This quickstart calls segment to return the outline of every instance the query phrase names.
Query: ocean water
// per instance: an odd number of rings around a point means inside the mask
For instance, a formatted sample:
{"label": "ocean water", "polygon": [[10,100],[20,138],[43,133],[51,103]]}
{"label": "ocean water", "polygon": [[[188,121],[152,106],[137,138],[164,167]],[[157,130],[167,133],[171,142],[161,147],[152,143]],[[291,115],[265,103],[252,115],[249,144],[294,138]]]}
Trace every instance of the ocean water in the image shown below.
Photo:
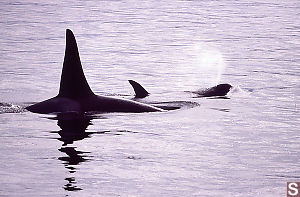
{"label": "ocean water", "polygon": [[[35,2],[31,0],[17,1],[2,0],[0,6],[0,196],[286,196],[286,181],[300,181],[300,66],[300,4],[298,0],[288,0],[278,1],[264,0],[235,1],[227,0],[211,1],[207,0],[139,1],[134,0],[68,1]],[[131,79],[139,82],[152,94],[142,102],[196,102],[199,106],[186,106],[181,109],[167,112],[134,114],[130,113],[117,113],[99,114],[88,119],[62,122],[49,115],[34,114],[22,109],[27,105],[57,96],[65,46],[65,31],[68,27],[72,30],[76,37],[86,78],[95,93],[132,99],[134,93],[127,80]],[[197,98],[186,92],[214,86],[219,83],[231,83],[234,87],[227,99]]]}

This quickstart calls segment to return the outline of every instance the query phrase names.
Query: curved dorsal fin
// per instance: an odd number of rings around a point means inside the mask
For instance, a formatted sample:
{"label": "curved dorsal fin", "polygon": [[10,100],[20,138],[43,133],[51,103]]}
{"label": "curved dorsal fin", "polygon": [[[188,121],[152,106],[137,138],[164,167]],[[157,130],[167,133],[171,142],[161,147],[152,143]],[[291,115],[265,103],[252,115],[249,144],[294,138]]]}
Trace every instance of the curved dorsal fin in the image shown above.
{"label": "curved dorsal fin", "polygon": [[138,83],[132,80],[129,80],[129,82],[132,86],[134,90],[136,95],[134,96],[137,98],[143,98],[149,95],[149,93]]}
{"label": "curved dorsal fin", "polygon": [[66,43],[65,54],[60,84],[60,88],[58,96],[71,98],[76,99],[76,98],[80,98],[94,94],[90,88],[84,75],[80,59],[76,41],[74,35],[71,30],[67,29],[66,32]]}

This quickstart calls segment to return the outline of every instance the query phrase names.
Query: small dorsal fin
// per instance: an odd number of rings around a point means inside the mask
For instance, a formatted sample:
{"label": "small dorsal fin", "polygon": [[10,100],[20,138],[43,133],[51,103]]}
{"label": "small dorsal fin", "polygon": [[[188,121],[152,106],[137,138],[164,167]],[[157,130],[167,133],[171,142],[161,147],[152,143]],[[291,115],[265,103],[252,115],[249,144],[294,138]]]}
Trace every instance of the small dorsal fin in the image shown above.
{"label": "small dorsal fin", "polygon": [[88,84],[83,71],[80,59],[76,41],[73,32],[67,28],[66,33],[66,43],[65,54],[60,84],[60,88],[58,96],[71,98],[76,99],[76,98],[80,98],[94,94]]}
{"label": "small dorsal fin", "polygon": [[149,95],[149,93],[138,83],[132,80],[129,80],[129,82],[132,86],[134,90],[136,95],[134,96],[137,98],[143,98]]}

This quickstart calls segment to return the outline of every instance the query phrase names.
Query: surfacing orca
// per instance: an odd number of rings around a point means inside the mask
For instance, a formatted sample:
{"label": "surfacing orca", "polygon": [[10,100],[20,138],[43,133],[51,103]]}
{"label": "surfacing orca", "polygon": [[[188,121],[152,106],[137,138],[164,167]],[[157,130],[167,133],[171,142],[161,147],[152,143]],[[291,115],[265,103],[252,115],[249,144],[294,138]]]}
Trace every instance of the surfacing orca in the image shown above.
{"label": "surfacing orca", "polygon": [[[195,91],[191,91],[191,93],[193,93],[197,95],[199,97],[209,97],[220,96],[224,96],[229,92],[232,87],[230,84],[219,84],[219,85],[209,88],[202,90]],[[129,82],[132,86],[135,92],[135,98],[144,98],[148,96],[149,94],[138,82],[131,80],[129,80]]]}
{"label": "surfacing orca", "polygon": [[148,96],[149,94],[140,84],[135,81],[132,80],[128,80],[132,87],[133,87],[135,94],[135,98],[144,98]]}
{"label": "surfacing orca", "polygon": [[[160,101],[158,102],[140,101],[146,103],[159,108],[166,110],[175,110],[185,108],[190,108],[194,107],[199,106],[199,104],[194,102],[188,101],[174,101],[162,102]],[[135,93],[135,97],[132,99],[138,99],[138,100],[146,97],[151,94],[148,91],[137,82],[132,80],[128,80],[130,84],[131,84],[133,88]]]}
{"label": "surfacing orca", "polygon": [[218,85],[210,88],[204,89],[206,90],[202,90],[191,92],[197,95],[199,97],[208,97],[223,96],[227,95],[227,94],[230,90],[233,87],[229,84],[220,84]]}
{"label": "surfacing orca", "polygon": [[91,111],[96,112],[130,112],[134,113],[145,112],[150,112],[163,111],[162,109],[146,104],[130,100],[95,95],[89,86],[84,74],[81,63],[78,50],[77,44],[74,35],[71,30],[67,29],[66,32],[66,42],[65,55],[64,59],[62,72],[61,76],[60,87],[58,95],[54,97],[44,101],[26,107],[26,109],[34,113],[48,114],[53,113],[64,113],[69,112],[82,113]]}

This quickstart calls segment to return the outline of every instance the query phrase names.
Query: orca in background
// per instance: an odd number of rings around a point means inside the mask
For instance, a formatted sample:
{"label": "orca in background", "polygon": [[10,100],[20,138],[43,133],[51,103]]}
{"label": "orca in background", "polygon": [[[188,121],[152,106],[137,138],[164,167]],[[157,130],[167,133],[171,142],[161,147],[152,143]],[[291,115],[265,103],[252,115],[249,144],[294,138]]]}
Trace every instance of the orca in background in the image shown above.
{"label": "orca in background", "polygon": [[86,79],[83,71],[75,38],[71,30],[67,29],[66,32],[66,43],[65,54],[62,72],[61,76],[60,87],[58,95],[54,97],[44,101],[26,107],[26,109],[34,113],[48,114],[53,113],[69,113],[69,112],[82,114],[82,113],[91,111],[98,112],[130,112],[134,113],[143,112],[151,112],[164,111],[160,108],[130,100],[95,95],[91,89]]}
{"label": "orca in background", "polygon": [[140,84],[135,81],[132,80],[128,80],[132,87],[133,87],[135,94],[135,98],[144,98],[148,96],[149,94]]}
{"label": "orca in background", "polygon": [[[209,88],[202,90],[195,91],[191,91],[191,93],[193,93],[197,95],[197,97],[213,97],[222,96],[226,96],[229,91],[231,90],[232,86],[229,84],[219,84],[219,85]],[[135,98],[144,98],[148,96],[149,94],[138,82],[131,80],[129,80],[129,82],[132,86],[135,92]]]}
{"label": "orca in background", "polygon": [[199,97],[211,97],[222,96],[226,96],[229,91],[231,90],[232,86],[229,84],[219,84],[219,85],[209,88],[203,90],[193,91],[191,92],[197,95]]}
{"label": "orca in background", "polygon": [[[199,104],[195,102],[189,101],[174,101],[160,102],[162,101],[156,102],[142,101],[140,102],[146,103],[164,110],[175,110],[185,108],[190,108],[194,107],[199,106]],[[143,87],[137,82],[132,80],[128,80],[129,82],[132,86],[134,90],[135,94],[134,101],[135,99],[139,100],[148,96],[150,93]]]}

